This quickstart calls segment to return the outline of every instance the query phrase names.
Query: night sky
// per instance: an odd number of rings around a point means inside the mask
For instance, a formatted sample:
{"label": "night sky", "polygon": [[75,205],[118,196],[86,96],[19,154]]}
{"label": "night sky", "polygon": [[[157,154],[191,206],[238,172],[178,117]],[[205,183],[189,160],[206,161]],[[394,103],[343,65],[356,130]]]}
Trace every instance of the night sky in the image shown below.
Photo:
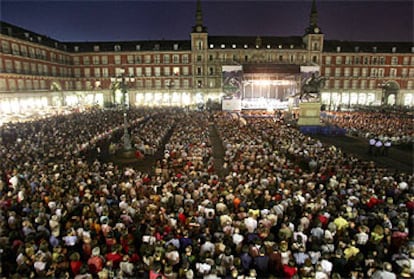
{"label": "night sky", "polygon": [[[117,41],[140,40],[187,40],[195,21],[196,0],[176,1],[178,0],[161,1],[157,0],[149,1],[136,0],[132,1],[110,1],[104,0],[86,1],[74,0],[68,1],[34,0],[30,1],[12,0],[0,0],[0,19],[7,22],[60,41]],[[326,39],[361,41],[414,41],[414,1],[410,0],[367,1],[353,0],[342,1],[318,0],[317,5],[319,16],[319,25]],[[312,1],[274,0],[261,1],[249,0],[240,1],[234,0],[201,0],[204,22],[210,35],[271,36],[301,36],[308,25]]]}

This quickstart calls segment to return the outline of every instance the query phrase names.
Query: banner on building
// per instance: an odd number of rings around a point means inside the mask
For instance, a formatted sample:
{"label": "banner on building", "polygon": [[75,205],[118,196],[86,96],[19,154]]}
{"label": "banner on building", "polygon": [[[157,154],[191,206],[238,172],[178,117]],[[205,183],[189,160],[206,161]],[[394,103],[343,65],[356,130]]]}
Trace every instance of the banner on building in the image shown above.
{"label": "banner on building", "polygon": [[241,65],[223,65],[222,68],[223,87],[223,91],[225,95],[224,97],[225,99],[229,99],[233,98],[240,99],[242,94],[241,95],[242,85],[243,71]]}

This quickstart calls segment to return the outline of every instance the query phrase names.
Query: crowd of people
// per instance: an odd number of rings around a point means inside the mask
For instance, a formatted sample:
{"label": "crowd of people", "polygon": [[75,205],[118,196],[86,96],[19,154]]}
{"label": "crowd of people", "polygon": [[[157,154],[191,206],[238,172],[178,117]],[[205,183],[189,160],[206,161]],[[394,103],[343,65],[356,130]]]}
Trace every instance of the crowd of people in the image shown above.
{"label": "crowd of people", "polygon": [[378,139],[383,143],[389,139],[393,145],[404,144],[410,144],[414,143],[414,115],[413,111],[387,110],[386,112],[374,110],[359,110],[357,111],[330,111],[324,113],[324,122],[329,125],[335,125],[347,129],[349,134],[369,139],[373,137]]}
{"label": "crowd of people", "polygon": [[[131,109],[129,114],[135,126],[131,128],[135,145],[146,150],[163,149],[163,156],[156,163],[152,173],[141,172],[131,167],[122,168],[113,163],[96,160],[89,162],[84,158],[84,151],[94,147],[99,140],[111,138],[112,133],[121,126],[123,116],[116,112],[96,109],[88,112],[52,118],[31,123],[1,126],[0,156],[2,163],[0,170],[0,237],[1,277],[13,278],[209,278],[409,278],[414,276],[414,203],[413,174],[393,171],[378,167],[302,134],[294,126],[288,125],[281,118],[232,116],[223,112],[187,111],[155,109]],[[224,150],[222,166],[218,164],[210,132],[215,129]]]}

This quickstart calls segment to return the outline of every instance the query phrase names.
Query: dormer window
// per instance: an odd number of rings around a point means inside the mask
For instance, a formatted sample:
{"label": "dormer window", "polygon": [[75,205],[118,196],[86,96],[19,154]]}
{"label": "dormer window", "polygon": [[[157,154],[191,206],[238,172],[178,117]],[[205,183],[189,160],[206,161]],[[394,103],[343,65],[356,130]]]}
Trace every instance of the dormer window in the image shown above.
{"label": "dormer window", "polygon": [[411,52],[414,53],[414,46],[412,47],[411,48]]}
{"label": "dormer window", "polygon": [[28,39],[30,34],[27,32],[25,32],[24,35],[26,39]]}
{"label": "dormer window", "polygon": [[43,41],[42,40],[42,37],[41,36],[37,36],[38,43],[39,42]]}
{"label": "dormer window", "polygon": [[337,52],[341,52],[341,47],[339,46],[337,46],[336,49]]}
{"label": "dormer window", "polygon": [[214,48],[214,44],[210,44],[210,48],[213,49]]}
{"label": "dormer window", "polygon": [[141,50],[141,45],[136,45],[136,50],[139,51]]}
{"label": "dormer window", "polygon": [[267,45],[267,49],[270,49],[272,47],[269,45]]}
{"label": "dormer window", "polygon": [[179,46],[176,42],[173,46],[173,50],[178,50]]}
{"label": "dormer window", "polygon": [[221,48],[224,49],[225,48],[225,44],[221,44]]}
{"label": "dormer window", "polygon": [[355,46],[354,50],[355,52],[359,52],[359,46]]}
{"label": "dormer window", "polygon": [[120,51],[121,50],[121,46],[119,45],[115,45],[114,47],[114,51]]}
{"label": "dormer window", "polygon": [[282,49],[282,45],[278,45],[278,48],[281,49]]}
{"label": "dormer window", "polygon": [[246,45],[245,43],[244,48],[247,49],[248,47],[247,43]]}
{"label": "dormer window", "polygon": [[74,50],[75,52],[79,52],[79,46],[74,46]]}
{"label": "dormer window", "polygon": [[93,49],[94,49],[95,52],[98,52],[100,49],[99,45],[95,45]]}
{"label": "dormer window", "polygon": [[155,44],[154,46],[154,50],[158,51],[159,49],[160,51],[160,44]]}
{"label": "dormer window", "polygon": [[396,47],[392,47],[392,53],[395,53],[397,49]]}
{"label": "dormer window", "polygon": [[291,43],[290,48],[293,49],[294,47],[293,43],[292,45]]}
{"label": "dormer window", "polygon": [[234,50],[236,48],[236,44],[233,44],[232,47]]}
{"label": "dormer window", "polygon": [[258,45],[256,45],[256,49],[257,49],[261,46]]}
{"label": "dormer window", "polygon": [[377,52],[377,47],[375,45],[372,49],[373,52]]}
{"label": "dormer window", "polygon": [[58,43],[56,42],[54,42],[54,47],[57,48],[58,48]]}

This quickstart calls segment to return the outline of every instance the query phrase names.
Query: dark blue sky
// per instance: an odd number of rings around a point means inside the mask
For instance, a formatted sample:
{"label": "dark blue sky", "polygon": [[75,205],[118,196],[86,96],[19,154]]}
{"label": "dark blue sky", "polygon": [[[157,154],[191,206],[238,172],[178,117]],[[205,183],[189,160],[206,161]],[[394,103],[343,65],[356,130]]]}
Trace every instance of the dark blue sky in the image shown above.
{"label": "dark blue sky", "polygon": [[[189,39],[189,34],[195,21],[196,0],[142,1],[143,0],[125,1],[94,0],[90,1],[73,0],[69,1],[49,0],[0,0],[0,19],[7,22],[61,41],[105,41],[130,40]],[[328,39],[363,41],[414,41],[414,0],[391,0],[373,1],[349,0],[345,1],[319,0],[317,4],[319,16],[319,25]],[[309,22],[309,16],[312,0],[276,0],[259,1],[251,0],[202,0],[204,21],[210,35],[293,36],[301,36]]]}

